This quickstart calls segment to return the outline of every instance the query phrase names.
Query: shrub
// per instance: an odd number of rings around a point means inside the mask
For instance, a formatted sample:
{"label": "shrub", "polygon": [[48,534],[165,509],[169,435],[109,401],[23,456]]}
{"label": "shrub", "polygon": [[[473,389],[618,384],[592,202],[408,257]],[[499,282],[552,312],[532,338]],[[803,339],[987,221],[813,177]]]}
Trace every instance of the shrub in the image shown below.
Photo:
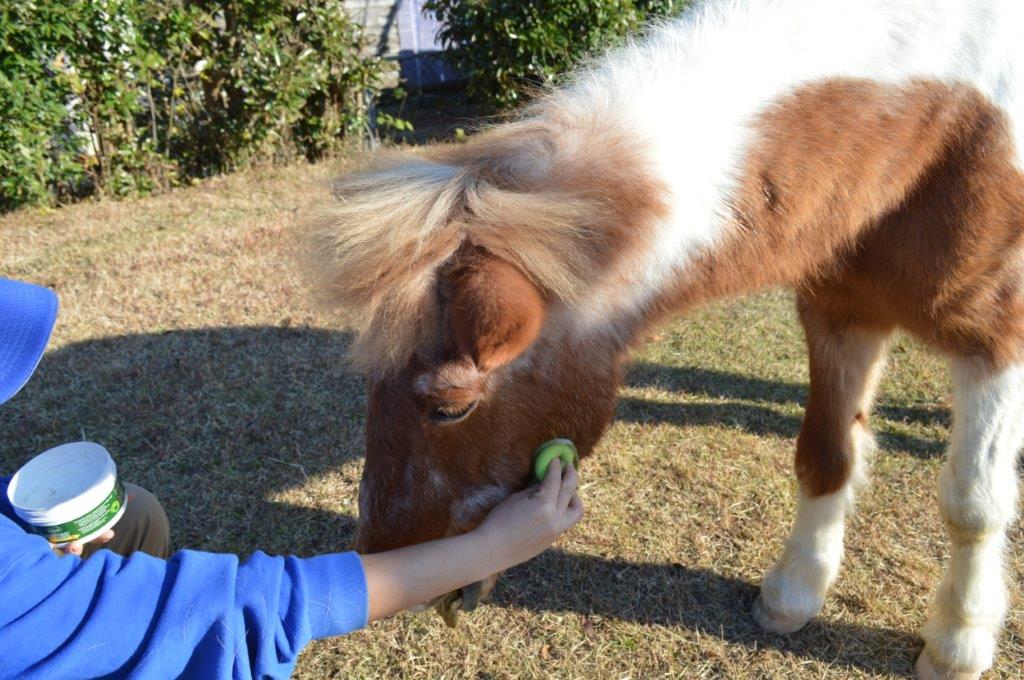
{"label": "shrub", "polygon": [[51,191],[78,184],[83,170],[73,159],[78,143],[65,127],[69,94],[66,83],[59,76],[63,66],[56,51],[49,49],[47,43],[71,40],[76,30],[76,11],[58,2],[34,6],[29,3],[5,3],[0,12],[0,121],[0,208],[45,201]]}
{"label": "shrub", "polygon": [[337,149],[349,136],[367,129],[367,101],[379,92],[385,67],[379,58],[362,56],[363,41],[360,30],[345,14],[342,0],[36,0],[5,4],[0,11],[0,126],[0,210],[83,195],[136,193],[264,160],[313,159]]}
{"label": "shrub", "polygon": [[425,7],[437,16],[442,25],[439,37],[446,50],[445,56],[456,69],[467,76],[469,94],[498,108],[506,108],[518,102],[524,92],[551,81],[557,75],[568,70],[582,57],[616,44],[650,17],[668,15],[678,10],[687,0],[552,0],[544,2],[523,2],[519,0],[429,0]]}

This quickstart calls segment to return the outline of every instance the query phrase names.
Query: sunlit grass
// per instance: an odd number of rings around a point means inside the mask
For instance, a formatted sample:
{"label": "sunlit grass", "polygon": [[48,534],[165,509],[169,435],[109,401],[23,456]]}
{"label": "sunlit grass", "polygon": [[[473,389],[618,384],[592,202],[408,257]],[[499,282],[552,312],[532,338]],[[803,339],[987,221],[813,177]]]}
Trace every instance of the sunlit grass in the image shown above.
{"label": "sunlit grass", "polygon": [[[935,481],[949,427],[945,365],[905,338],[897,339],[874,419],[880,445],[872,480],[850,525],[846,565],[821,617],[792,637],[760,633],[746,612],[789,527],[796,489],[790,466],[808,381],[805,352],[789,295],[776,292],[713,307],[672,323],[638,353],[615,418],[597,454],[584,465],[582,494],[589,513],[583,523],[549,552],[503,577],[491,601],[451,631],[434,615],[402,615],[347,638],[314,642],[301,658],[297,677],[557,678],[739,678],[906,677],[920,643],[917,636],[948,550],[935,506]],[[343,549],[351,535],[361,461],[364,396],[362,381],[343,370],[344,334],[308,308],[303,286],[290,271],[288,236],[331,168],[307,166],[247,173],[141,201],[79,205],[53,212],[16,214],[0,219],[0,272],[53,286],[63,298],[60,322],[40,371],[24,392],[0,410],[1,468],[11,470],[36,451],[83,435],[108,446],[126,478],[153,489],[168,507],[177,546],[217,551],[313,553]],[[1019,677],[1024,660],[1024,607],[1017,587],[994,678]],[[1024,533],[1018,522],[1012,531],[1011,578],[1016,585],[1024,574]]]}

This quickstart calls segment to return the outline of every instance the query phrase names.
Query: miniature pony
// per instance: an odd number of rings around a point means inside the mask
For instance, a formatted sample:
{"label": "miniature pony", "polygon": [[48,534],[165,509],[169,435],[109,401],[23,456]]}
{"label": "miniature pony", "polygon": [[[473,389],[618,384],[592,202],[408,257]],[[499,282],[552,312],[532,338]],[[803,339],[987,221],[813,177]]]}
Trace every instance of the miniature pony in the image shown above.
{"label": "miniature pony", "polygon": [[1024,7],[1016,0],[736,0],[703,4],[589,65],[508,121],[457,145],[410,155],[384,155],[368,168],[337,181],[336,198],[311,233],[315,276],[357,330],[352,356],[370,377],[366,456],[356,548],[373,552],[469,530],[499,501],[528,483],[533,448],[551,437],[569,437],[588,456],[610,420],[626,353],[654,326],[703,302],[779,286],[794,289],[809,349],[811,389],[795,453],[800,492],[795,525],[778,561],[765,577],[752,615],[768,630],[794,632],[818,614],[840,567],[845,517],[851,509],[871,443],[868,418],[889,335],[900,327],[949,357],[954,383],[954,413],[949,455],[940,477],[939,506],[953,546],[948,571],[938,588],[915,669],[921,678],[976,678],[991,665],[1007,604],[1002,555],[1017,503],[1015,459],[1024,437]]}

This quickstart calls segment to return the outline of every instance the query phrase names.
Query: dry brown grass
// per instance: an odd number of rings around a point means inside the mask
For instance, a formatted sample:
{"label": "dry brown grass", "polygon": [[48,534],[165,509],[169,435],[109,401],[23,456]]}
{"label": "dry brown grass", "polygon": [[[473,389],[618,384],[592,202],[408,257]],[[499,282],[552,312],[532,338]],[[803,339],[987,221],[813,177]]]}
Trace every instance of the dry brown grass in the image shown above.
{"label": "dry brown grass", "polygon": [[[869,487],[850,526],[846,565],[821,617],[792,637],[760,633],[747,614],[759,579],[779,549],[793,514],[792,452],[806,389],[805,351],[788,295],[776,293],[709,309],[673,324],[637,355],[614,423],[595,457],[584,466],[582,494],[589,512],[583,523],[552,550],[503,577],[491,602],[450,632],[434,615],[402,615],[349,637],[313,643],[299,660],[298,678],[706,677],[711,678],[907,677],[920,642],[916,636],[947,551],[934,503],[935,482],[948,429],[947,382],[942,363],[903,338],[897,342],[875,420],[881,446]],[[312,553],[342,549],[351,535],[361,454],[364,392],[342,364],[346,335],[309,310],[302,286],[290,272],[286,237],[331,167],[319,166],[247,173],[154,198],[0,218],[0,272],[49,285],[60,291],[64,308],[49,352],[31,385],[0,411],[0,469],[10,470],[43,448],[85,435],[112,450],[126,478],[155,490],[170,511],[176,545],[212,551]],[[1019,522],[1012,529],[1013,608],[993,677],[1020,677],[1024,661],[1024,607],[1018,585],[1024,575],[1024,532]]]}

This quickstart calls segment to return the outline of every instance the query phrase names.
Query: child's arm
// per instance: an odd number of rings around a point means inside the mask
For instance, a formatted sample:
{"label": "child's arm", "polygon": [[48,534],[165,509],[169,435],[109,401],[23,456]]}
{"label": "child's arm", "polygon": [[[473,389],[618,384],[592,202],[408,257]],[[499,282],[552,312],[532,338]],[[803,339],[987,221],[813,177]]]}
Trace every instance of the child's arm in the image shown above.
{"label": "child's arm", "polygon": [[168,561],[139,553],[127,559],[103,549],[86,559],[56,556],[45,539],[28,534],[4,515],[0,519],[0,677],[18,676],[30,670],[40,677],[77,677],[86,662],[92,675],[199,676],[287,677],[308,640],[343,634],[364,626],[369,618],[379,618],[430,599],[509,567],[539,553],[582,516],[574,470],[563,477],[555,467],[542,486],[514,495],[495,508],[482,525],[468,534],[376,555],[337,553],[308,558],[272,557],[257,552],[242,564],[235,555],[181,551]]}
{"label": "child's arm", "polygon": [[560,464],[555,460],[542,484],[513,495],[494,508],[482,524],[469,533],[376,554],[361,556],[367,583],[369,620],[376,620],[430,600],[523,562],[540,553],[584,515],[582,505],[576,493],[577,472],[571,465],[562,475]]}
{"label": "child's arm", "polygon": [[334,553],[309,558],[273,557],[257,552],[243,562],[235,555],[182,551],[166,561],[139,552],[128,558],[101,549],[87,559],[57,556],[44,538],[29,534],[4,515],[0,518],[0,677],[81,677],[85,667],[91,677],[288,677],[300,652],[310,639],[340,635],[364,626],[367,619],[367,594],[361,561],[355,553]]}

